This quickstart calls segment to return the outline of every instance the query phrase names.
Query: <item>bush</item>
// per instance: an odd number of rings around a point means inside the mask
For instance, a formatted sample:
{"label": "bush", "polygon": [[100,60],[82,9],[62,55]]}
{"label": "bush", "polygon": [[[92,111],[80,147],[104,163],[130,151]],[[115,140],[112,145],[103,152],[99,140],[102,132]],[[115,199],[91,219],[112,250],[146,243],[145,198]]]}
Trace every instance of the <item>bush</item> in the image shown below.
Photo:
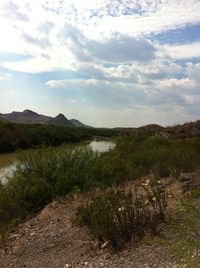
{"label": "bush", "polygon": [[[28,214],[40,210],[48,203],[57,197],[66,195],[75,189],[82,191],[86,191],[92,188],[101,187],[115,186],[128,180],[133,180],[153,172],[157,177],[173,175],[178,175],[182,172],[189,172],[200,166],[200,160],[199,156],[200,150],[200,139],[178,140],[171,140],[164,138],[144,135],[142,136],[131,136],[120,138],[117,143],[116,148],[110,151],[101,154],[88,149],[67,149],[66,147],[29,150],[19,154],[19,165],[14,175],[6,185],[0,185],[0,229],[3,224],[10,224],[13,220],[22,218]],[[151,200],[155,195],[157,199],[155,215],[159,209],[160,217],[164,211],[164,203],[158,203],[159,198],[164,201],[159,195],[161,192],[155,192],[156,186],[152,185],[143,190],[148,196],[149,202],[152,201],[150,212],[154,209],[155,202]],[[130,197],[126,197],[126,192],[121,196],[121,200],[126,199],[122,202],[130,202]],[[120,201],[119,194],[116,194],[116,202]],[[134,207],[137,196],[136,192],[131,194],[136,194],[136,198],[132,200]],[[6,144],[0,142],[0,148]],[[10,125],[5,129],[12,129]],[[109,202],[113,202],[110,197]],[[13,125],[14,129],[17,126]],[[120,202],[118,206],[120,209]]]}
{"label": "bush", "polygon": [[163,137],[143,136],[140,140],[137,135],[130,136],[119,139],[115,148],[112,153],[113,165],[113,172],[115,173],[115,177],[119,180],[130,179],[135,179],[153,172],[155,174],[159,177],[166,177],[172,175],[178,176],[182,172],[192,172],[195,168],[199,168],[200,164],[200,160],[199,156],[200,150],[200,140],[199,138],[184,140],[171,140]]}
{"label": "bush", "polygon": [[57,146],[66,143],[73,143],[82,141],[90,139],[95,135],[106,137],[110,137],[118,134],[116,130],[110,129],[83,128],[81,127],[68,127],[52,125],[38,124],[21,124],[8,122],[4,122],[0,121],[0,153],[16,151],[18,149],[36,148],[44,146]]}
{"label": "bush", "polygon": [[135,239],[140,239],[144,234],[146,230],[150,230],[156,233],[156,229],[159,223],[165,219],[165,211],[167,204],[165,190],[161,185],[154,180],[146,180],[139,189],[137,188],[133,191],[130,190],[127,192],[121,189],[108,191],[103,195],[94,199],[93,202],[85,206],[79,207],[77,211],[77,221],[87,226],[94,237],[101,243],[108,240],[113,247],[118,246],[121,242],[126,241],[132,238]]}
{"label": "bush", "polygon": [[[41,209],[55,198],[60,196],[64,196],[76,189],[80,189],[81,191],[85,191],[95,187],[103,187],[106,182],[105,178],[110,177],[109,172],[109,168],[104,168],[107,159],[104,155],[86,148],[80,149],[81,148],[71,149],[63,147],[55,149],[51,148],[33,150],[29,150],[19,153],[19,163],[13,177],[8,179],[8,182],[4,185],[0,185],[0,226],[12,223],[13,220],[22,218],[28,214],[35,212]],[[112,184],[108,180],[107,185]]]}

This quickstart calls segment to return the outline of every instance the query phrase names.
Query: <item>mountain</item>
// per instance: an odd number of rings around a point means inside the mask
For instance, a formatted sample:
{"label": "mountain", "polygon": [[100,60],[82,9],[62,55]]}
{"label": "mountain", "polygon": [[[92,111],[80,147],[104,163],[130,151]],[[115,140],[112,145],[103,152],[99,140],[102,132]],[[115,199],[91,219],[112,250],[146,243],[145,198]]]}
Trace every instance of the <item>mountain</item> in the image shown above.
{"label": "mountain", "polygon": [[0,113],[0,119],[8,121],[17,123],[32,124],[36,123],[41,124],[50,124],[63,126],[72,127],[89,127],[78,121],[80,120],[74,119],[68,120],[64,115],[60,113],[55,118],[48,116],[43,115],[27,109],[22,112],[18,112],[14,111],[11,113],[4,114]]}
{"label": "mountain", "polygon": [[91,128],[91,127],[84,124],[78,120],[76,119],[70,119],[69,121],[76,127],[82,127]]}
{"label": "mountain", "polygon": [[4,114],[0,114],[0,118],[9,121],[19,123],[23,123],[27,124],[32,123],[39,123],[44,124],[48,122],[51,118],[51,117],[46,116],[38,114],[30,110],[24,110],[23,112],[19,112],[13,111],[12,113]]}
{"label": "mountain", "polygon": [[59,125],[66,126],[74,127],[74,126],[64,115],[60,113],[60,115],[59,113],[56,117],[49,120],[48,123],[49,124]]}

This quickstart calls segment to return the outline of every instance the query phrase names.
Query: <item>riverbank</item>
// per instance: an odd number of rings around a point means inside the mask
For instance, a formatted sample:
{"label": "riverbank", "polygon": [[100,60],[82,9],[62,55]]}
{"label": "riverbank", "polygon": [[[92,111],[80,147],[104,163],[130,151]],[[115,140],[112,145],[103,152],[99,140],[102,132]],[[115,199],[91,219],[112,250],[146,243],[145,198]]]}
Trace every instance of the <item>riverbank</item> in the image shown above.
{"label": "riverbank", "polygon": [[[4,249],[0,250],[0,260],[1,268],[17,268],[21,267],[36,268],[42,268],[46,267],[51,268],[63,268],[70,267],[77,268],[82,267],[89,268],[114,268],[118,267],[129,268],[149,267],[150,268],[166,268],[199,267],[200,253],[196,243],[198,242],[198,236],[194,237],[194,232],[198,231],[200,220],[194,212],[200,202],[200,197],[191,196],[189,187],[185,192],[185,182],[183,182],[183,178],[193,186],[199,181],[200,175],[200,171],[182,175],[182,181],[171,178],[163,180],[168,186],[169,205],[171,212],[171,219],[167,223],[160,225],[159,232],[155,237],[148,233],[141,241],[136,242],[133,240],[121,246],[120,250],[114,250],[110,248],[108,244],[104,244],[99,249],[97,241],[90,236],[87,229],[79,226],[74,223],[74,218],[78,207],[88,202],[91,198],[91,194],[82,194],[78,193],[70,195],[66,198],[58,199],[47,206],[35,216],[21,224],[16,230],[10,233]],[[196,226],[188,226],[187,216],[192,216],[194,222],[197,220]],[[127,187],[134,187],[135,182],[129,182]],[[193,204],[193,210],[188,208],[188,204]],[[184,214],[186,209],[185,201],[187,204],[187,214]],[[175,229],[174,224],[179,228]]]}
{"label": "riverbank", "polygon": [[[67,150],[73,148],[85,148],[87,147],[92,149],[93,151],[104,152],[108,151],[110,149],[114,148],[115,144],[114,140],[111,138],[103,139],[103,138],[99,140],[97,138],[89,140],[83,142],[75,143],[71,144],[63,145],[57,147],[53,147],[54,151],[64,148]],[[9,176],[9,177],[13,174],[16,169],[17,162],[18,160],[17,153],[8,153],[4,154],[0,154],[0,181],[5,181],[7,176]],[[23,154],[23,151],[19,152]],[[26,152],[25,150],[24,153]]]}
{"label": "riverbank", "polygon": [[[41,250],[43,252],[48,251],[48,245],[55,250],[52,257],[61,250],[57,241],[65,248],[62,254],[67,254],[65,246],[61,242],[66,243],[67,233],[51,233],[56,237],[53,243],[46,238],[44,231],[51,237],[47,230],[58,226],[66,228],[58,222],[69,224],[64,216],[60,215],[51,226],[51,216],[42,225],[41,235],[37,236],[35,240],[32,227],[35,223],[28,223],[30,228],[25,225],[26,241],[23,243],[23,235],[18,238],[18,233],[14,233],[13,244],[6,241],[5,237],[13,227],[21,223],[26,219],[32,217],[41,211],[49,204],[55,201],[65,200],[67,207],[64,212],[67,216],[69,207],[73,208],[73,212],[69,215],[71,224],[73,223],[71,216],[75,214],[76,204],[84,204],[85,200],[91,202],[91,198],[99,192],[103,198],[95,201],[98,206],[89,207],[84,217],[84,223],[92,231],[90,223],[96,222],[95,233],[100,244],[105,238],[113,234],[112,239],[118,246],[122,240],[122,249],[131,243],[135,233],[126,233],[126,226],[129,228],[134,226],[127,225],[126,215],[135,215],[128,209],[134,206],[137,216],[137,226],[143,226],[137,234],[139,241],[143,241],[144,234],[150,230],[155,232],[158,225],[164,226],[166,231],[165,212],[166,203],[160,202],[165,200],[165,193],[166,187],[161,187],[160,181],[167,183],[169,178],[173,178],[172,185],[182,185],[181,193],[185,194],[188,191],[199,199],[199,188],[189,188],[194,183],[184,179],[183,174],[193,172],[200,168],[200,139],[171,140],[166,138],[145,135],[122,137],[118,139],[114,149],[103,153],[95,152],[88,148],[82,149],[78,148],[69,150],[61,149],[56,151],[52,148],[29,150],[20,155],[20,163],[13,178],[5,185],[0,186],[0,223],[1,241],[6,244],[4,248],[9,250],[10,245],[21,249],[17,254],[18,261],[25,247],[29,248],[29,243],[33,239],[40,246],[43,240],[47,239]],[[132,200],[135,195],[130,194],[123,196],[124,186],[128,185],[133,188],[138,179],[147,178],[143,186],[149,185],[155,188],[146,189],[146,193],[151,194],[141,197],[137,196],[136,200]],[[106,221],[115,220],[115,216],[123,219],[125,231],[120,233],[120,242],[118,238],[118,229],[107,228],[114,225],[106,224]],[[118,187],[120,192],[116,200],[120,201],[118,206],[113,209],[108,202],[116,205],[115,199],[108,199],[107,190],[113,187]],[[174,191],[172,195],[168,193],[170,207],[176,203],[176,197],[183,198]],[[76,230],[81,237],[81,230],[85,230],[89,234],[87,228],[80,225],[72,230],[68,228],[68,232]],[[102,228],[101,221],[91,221],[88,219],[102,219],[98,216],[103,214],[105,221],[103,223],[106,228]],[[89,257],[83,251],[79,256],[83,262],[83,255]],[[98,260],[98,251],[95,247],[94,256]],[[153,179],[153,183],[149,184],[148,175]],[[115,211],[114,217],[110,220],[110,215]],[[73,197],[73,202],[69,203],[69,197]],[[169,225],[174,224],[170,217]],[[99,229],[102,236],[97,235]],[[160,214],[156,211],[159,206]],[[170,233],[175,229],[175,224]],[[46,258],[42,253],[41,258]],[[110,193],[110,197],[116,196]],[[124,208],[126,203],[127,212]],[[139,224],[141,219],[143,225]],[[70,246],[75,242],[71,241]],[[196,179],[199,180],[199,174]],[[84,248],[84,239],[82,244]],[[15,248],[13,254],[15,255]],[[31,255],[29,261],[33,256]]]}
{"label": "riverbank", "polygon": [[23,149],[37,148],[51,146],[58,146],[64,144],[75,143],[92,139],[93,136],[110,137],[117,135],[117,131],[113,129],[95,128],[73,127],[66,127],[53,125],[37,124],[20,124],[8,122],[0,121],[0,153],[13,152],[19,149],[25,150]]}

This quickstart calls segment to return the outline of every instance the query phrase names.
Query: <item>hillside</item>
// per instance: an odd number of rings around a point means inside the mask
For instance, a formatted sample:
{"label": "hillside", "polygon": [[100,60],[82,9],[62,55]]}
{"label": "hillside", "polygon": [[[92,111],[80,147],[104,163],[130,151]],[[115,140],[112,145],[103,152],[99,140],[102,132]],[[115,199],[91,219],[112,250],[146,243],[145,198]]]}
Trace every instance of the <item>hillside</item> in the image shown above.
{"label": "hillside", "polygon": [[200,136],[200,120],[197,120],[197,121],[186,123],[181,125],[177,125],[172,127],[167,127],[164,132],[166,135],[167,136],[171,138],[185,138],[196,137]]}
{"label": "hillside", "polygon": [[36,113],[36,112],[27,109],[22,112],[18,112],[14,111],[11,113],[4,114],[0,113],[0,119],[5,121],[5,120],[16,123],[29,124],[51,124],[60,126],[75,127],[89,127],[76,119],[72,119],[68,120],[64,115],[60,113],[55,117],[54,118],[52,117]]}
{"label": "hillside", "polygon": [[[73,220],[75,216],[77,208],[83,204],[87,203],[90,198],[88,194],[75,194],[70,197],[57,200],[47,206],[34,217],[21,224],[15,231],[10,234],[5,246],[0,252],[0,268],[28,267],[33,268],[37,267],[40,268],[46,267],[51,268],[80,268],[116,268],[120,267],[125,268],[138,268],[142,267],[157,268],[167,268],[172,267],[176,268],[189,267],[200,267],[198,266],[192,266],[198,259],[198,252],[194,243],[187,249],[187,243],[184,239],[185,235],[181,234],[186,232],[184,228],[187,228],[187,239],[193,241],[195,236],[194,232],[199,230],[191,226],[188,226],[187,217],[194,212],[187,209],[187,215],[181,215],[177,221],[182,224],[178,230],[168,223],[168,227],[164,226],[160,226],[159,234],[155,237],[149,234],[141,241],[137,243],[133,240],[123,246],[118,250],[113,250],[105,243],[99,248],[97,243],[89,234],[87,229],[76,225]],[[188,199],[182,192],[183,182],[174,181],[168,187],[168,194],[171,196],[170,201],[170,208],[177,213],[176,208],[178,204]],[[193,184],[196,178],[199,180],[199,173],[187,174]],[[192,199],[193,205],[197,207],[199,203],[199,198]],[[129,187],[135,187],[132,181]],[[164,181],[169,183],[169,179]],[[196,215],[194,220],[198,219]]]}
{"label": "hillside", "polygon": [[200,119],[196,121],[187,123],[179,125],[164,127],[157,124],[151,124],[144,126],[136,128],[116,128],[116,130],[118,130],[121,135],[134,134],[147,134],[172,138],[189,138],[196,137],[200,136]]}

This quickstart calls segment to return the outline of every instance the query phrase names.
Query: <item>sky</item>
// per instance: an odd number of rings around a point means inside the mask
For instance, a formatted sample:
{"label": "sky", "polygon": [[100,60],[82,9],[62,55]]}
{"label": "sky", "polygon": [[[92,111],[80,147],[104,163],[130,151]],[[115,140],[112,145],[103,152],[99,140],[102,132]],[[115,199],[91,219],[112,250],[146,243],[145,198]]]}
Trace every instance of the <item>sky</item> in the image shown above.
{"label": "sky", "polygon": [[53,117],[62,112],[68,119],[75,118],[86,124],[97,127],[137,127],[147,124],[156,123],[166,126],[200,119],[200,0],[71,0],[0,0],[0,113],[6,113],[28,109]]}

